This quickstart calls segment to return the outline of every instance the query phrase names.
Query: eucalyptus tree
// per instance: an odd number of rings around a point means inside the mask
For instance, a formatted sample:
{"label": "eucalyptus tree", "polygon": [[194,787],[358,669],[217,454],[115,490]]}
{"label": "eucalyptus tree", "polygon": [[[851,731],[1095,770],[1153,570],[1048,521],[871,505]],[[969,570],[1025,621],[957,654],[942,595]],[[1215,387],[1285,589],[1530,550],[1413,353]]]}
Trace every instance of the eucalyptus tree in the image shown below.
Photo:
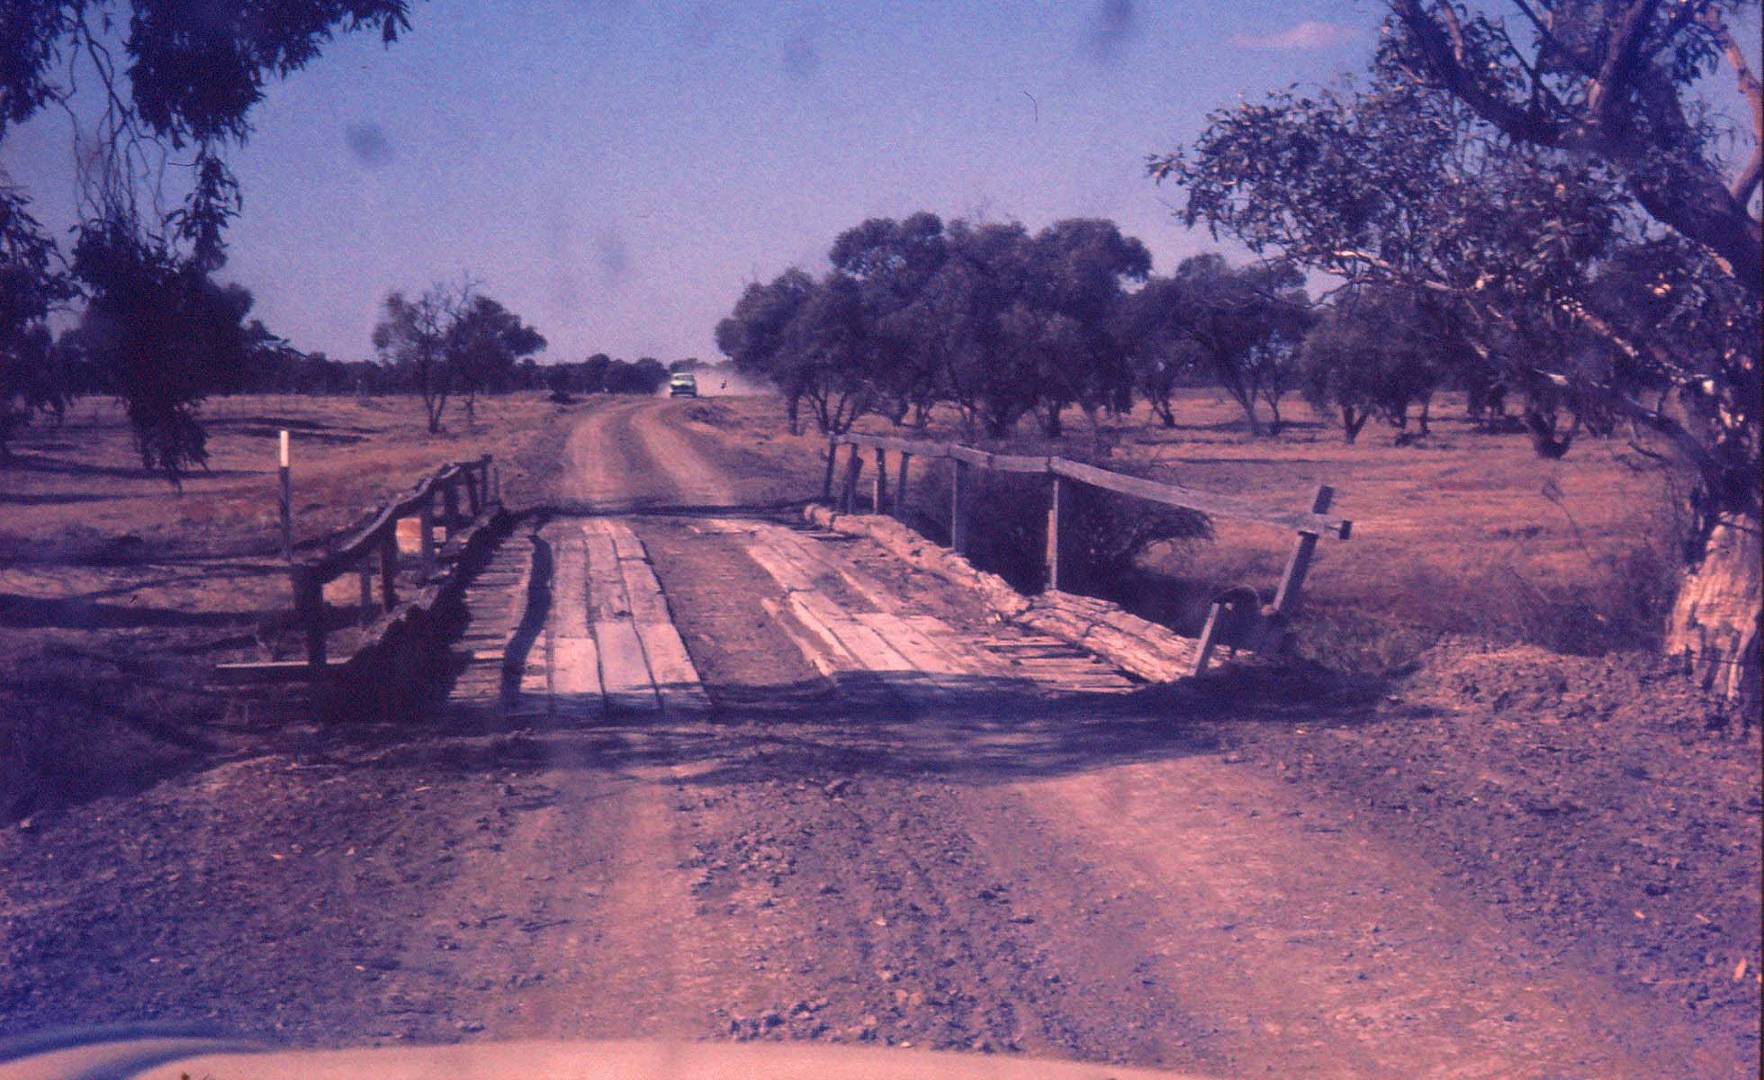
{"label": "eucalyptus tree", "polygon": [[28,199],[19,191],[0,185],[0,466],[10,461],[9,445],[18,431],[40,413],[58,414],[64,407],[69,388],[56,375],[52,337],[48,321],[51,313],[74,294],[72,284],[55,264],[55,248],[28,212]]}
{"label": "eucalyptus tree", "polygon": [[1027,293],[1010,325],[1023,331],[1013,335],[1034,357],[1026,366],[1034,372],[1036,406],[1046,435],[1058,437],[1062,432],[1061,413],[1074,404],[1090,416],[1130,395],[1133,380],[1127,344],[1120,332],[1120,311],[1126,300],[1125,285],[1144,281],[1151,268],[1151,255],[1139,240],[1123,235],[1114,221],[1099,219],[1069,219],[1055,222],[1034,236],[1029,253]]}
{"label": "eucalyptus tree", "polygon": [[1300,355],[1301,388],[1307,401],[1319,412],[1337,415],[1346,441],[1353,444],[1367,420],[1380,415],[1396,427],[1406,427],[1412,406],[1426,403],[1468,347],[1446,314],[1424,294],[1389,288],[1370,287],[1338,294],[1306,336]]}
{"label": "eucalyptus tree", "polygon": [[[1628,418],[1655,433],[1695,478],[1688,506],[1698,525],[1664,647],[1689,658],[1701,683],[1754,703],[1759,693],[1760,571],[1759,183],[1764,143],[1764,90],[1735,26],[1757,16],[1757,0],[1601,0],[1556,4],[1393,0],[1367,87],[1302,96],[1290,91],[1216,112],[1193,146],[1150,160],[1151,171],[1188,189],[1183,218],[1353,282],[1378,281],[1431,289],[1463,306],[1484,352],[1510,351],[1500,366],[1534,388],[1553,387],[1587,411]],[[1643,250],[1658,260],[1625,296],[1612,296],[1610,267]],[[1718,74],[1738,88],[1733,110],[1719,100]],[[1570,371],[1555,364],[1592,358]]]}
{"label": "eucalyptus tree", "polygon": [[[187,469],[205,462],[205,437],[198,411],[220,357],[211,349],[233,329],[213,326],[219,289],[206,279],[225,262],[224,230],[240,208],[240,189],[226,162],[227,151],[248,139],[252,113],[270,82],[305,67],[337,34],[369,29],[390,44],[407,26],[408,0],[269,0],[249,4],[191,3],[184,0],[8,0],[0,17],[0,151],[15,128],[48,108],[61,108],[74,124],[80,216],[68,269],[90,306],[86,318],[110,387],[123,398],[144,464],[162,470],[174,485]],[[7,293],[27,295],[62,288],[58,267],[30,253],[50,241],[22,213],[25,198],[0,169],[0,257]],[[204,343],[183,352],[154,333],[198,329]],[[8,338],[0,346],[8,364],[43,362]],[[115,319],[138,318],[146,321],[126,326]]]}
{"label": "eucalyptus tree", "polygon": [[[1253,435],[1279,434],[1283,423],[1279,412],[1282,397],[1297,384],[1296,354],[1313,317],[1301,275],[1290,266],[1278,264],[1231,267],[1220,254],[1187,257],[1177,268],[1166,290],[1169,325],[1176,336],[1190,344],[1202,370],[1243,409],[1248,428]],[[1266,424],[1257,408],[1265,404],[1271,415]]]}
{"label": "eucalyptus tree", "polygon": [[1116,316],[1117,333],[1125,345],[1135,392],[1144,399],[1165,428],[1176,427],[1173,399],[1177,388],[1199,371],[1202,358],[1193,341],[1181,329],[1181,286],[1173,277],[1150,275],[1142,287],[1128,297]]}
{"label": "eucalyptus tree", "polygon": [[901,220],[871,218],[837,237],[828,256],[833,267],[858,285],[865,363],[873,369],[878,408],[898,426],[911,413],[916,426],[923,426],[942,391],[941,374],[929,351],[916,347],[910,319],[902,317],[943,264],[948,254],[942,221],[935,215],[921,211]]}
{"label": "eucalyptus tree", "polygon": [[749,284],[735,305],[731,315],[718,322],[714,333],[716,344],[742,375],[773,384],[784,396],[790,433],[799,432],[800,405],[806,392],[809,374],[789,352],[786,332],[818,287],[814,279],[800,269],[791,268],[770,282]]}

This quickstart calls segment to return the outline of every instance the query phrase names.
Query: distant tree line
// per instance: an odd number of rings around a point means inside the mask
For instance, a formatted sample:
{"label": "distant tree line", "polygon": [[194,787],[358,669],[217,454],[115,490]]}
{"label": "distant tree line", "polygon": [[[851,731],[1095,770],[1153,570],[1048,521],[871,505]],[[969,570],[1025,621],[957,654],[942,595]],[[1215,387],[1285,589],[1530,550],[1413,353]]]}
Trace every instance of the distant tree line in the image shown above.
{"label": "distant tree line", "polygon": [[767,380],[780,390],[793,431],[805,406],[819,431],[842,432],[864,415],[880,415],[899,425],[923,425],[936,405],[950,405],[970,434],[1003,435],[1029,416],[1048,437],[1062,434],[1067,414],[1120,414],[1143,400],[1165,426],[1175,426],[1174,395],[1182,386],[1213,385],[1237,403],[1255,435],[1279,435],[1284,425],[1283,402],[1297,391],[1326,415],[1337,415],[1350,442],[1372,416],[1404,429],[1416,418],[1424,429],[1430,400],[1441,387],[1478,388],[1477,400],[1490,403],[1492,380],[1449,311],[1426,295],[1348,288],[1314,304],[1295,265],[1278,261],[1233,266],[1216,253],[1185,258],[1168,276],[1153,275],[1146,247],[1105,219],[1066,219],[1033,234],[1019,224],[982,224],[919,213],[902,220],[870,219],[838,236],[830,251],[831,270],[817,278],[797,268],[747,288],[716,331],[716,341],[740,372]]}

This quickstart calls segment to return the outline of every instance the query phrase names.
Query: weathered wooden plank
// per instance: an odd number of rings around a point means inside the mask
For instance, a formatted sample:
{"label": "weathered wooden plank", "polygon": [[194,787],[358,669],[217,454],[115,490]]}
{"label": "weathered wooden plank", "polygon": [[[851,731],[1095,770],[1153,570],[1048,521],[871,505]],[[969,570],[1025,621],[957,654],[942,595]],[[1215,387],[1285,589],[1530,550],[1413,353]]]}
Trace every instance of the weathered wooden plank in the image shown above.
{"label": "weathered wooden plank", "polygon": [[550,642],[549,652],[551,661],[549,688],[553,713],[574,718],[589,718],[600,715],[604,708],[604,688],[600,673],[599,651],[595,640],[587,637],[553,637]]}
{"label": "weathered wooden plank", "polygon": [[1232,496],[1192,489],[1112,472],[1085,464],[1054,458],[1050,467],[1055,474],[1110,491],[1166,505],[1196,510],[1211,515],[1282,527],[1320,535],[1326,534],[1346,539],[1352,526],[1348,520],[1320,513],[1272,510],[1256,506]]}
{"label": "weathered wooden plank", "polygon": [[668,603],[659,582],[647,562],[632,560],[619,560],[618,568],[625,588],[626,604],[634,621],[641,623],[671,623],[672,618]]}
{"label": "weathered wooden plank", "polygon": [[913,669],[913,665],[898,651],[873,630],[854,619],[821,593],[792,593],[790,602],[808,611],[826,625],[851,654],[865,669],[875,672],[904,671]]}
{"label": "weathered wooden plank", "polygon": [[898,615],[881,612],[870,612],[857,615],[854,620],[873,631],[907,661],[909,669],[930,676],[956,679],[978,673],[958,663],[953,655],[941,648],[926,634]]}
{"label": "weathered wooden plank", "polygon": [[556,637],[589,637],[587,561],[582,537],[566,530],[557,535],[552,543],[553,573],[551,584],[550,629]]}
{"label": "weathered wooden plank", "polygon": [[836,638],[822,639],[817,632],[812,637],[798,628],[806,626],[799,613],[792,611],[787,618],[783,605],[770,598],[762,598],[760,603],[771,619],[796,645],[806,661],[824,678],[833,677],[843,666],[829,650],[836,649],[843,653],[843,647],[838,644]]}
{"label": "weathered wooden plank", "polygon": [[998,673],[998,665],[971,646],[967,639],[941,620],[930,615],[906,615],[901,618],[904,623],[918,632],[945,654],[957,669],[973,675],[993,675]]}
{"label": "weathered wooden plank", "polygon": [[678,713],[701,713],[709,711],[711,703],[696,667],[676,627],[671,621],[647,622],[639,620],[634,624],[648,662],[651,676],[664,711]]}
{"label": "weathered wooden plank", "polygon": [[655,711],[661,707],[635,625],[628,617],[596,621],[593,628],[600,655],[600,667],[603,693],[609,710],[636,712]]}
{"label": "weathered wooden plank", "polygon": [[793,580],[807,583],[789,587],[825,590],[828,584],[838,580],[877,610],[894,611],[901,607],[900,599],[876,587],[852,569],[845,561],[830,554],[823,543],[794,531],[774,526],[766,536],[776,556],[793,567]]}
{"label": "weathered wooden plank", "polygon": [[743,547],[750,559],[770,576],[781,587],[787,591],[810,591],[815,589],[818,569],[811,566],[795,552],[787,550],[777,543],[775,534],[750,542]]}

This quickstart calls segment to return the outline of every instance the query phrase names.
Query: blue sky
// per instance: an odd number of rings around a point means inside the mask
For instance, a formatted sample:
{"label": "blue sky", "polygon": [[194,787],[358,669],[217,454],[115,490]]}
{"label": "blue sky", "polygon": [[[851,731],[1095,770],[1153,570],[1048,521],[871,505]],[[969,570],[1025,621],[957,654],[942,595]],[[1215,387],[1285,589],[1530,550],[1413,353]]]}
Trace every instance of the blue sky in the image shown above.
{"label": "blue sky", "polygon": [[[576,360],[596,350],[624,357],[716,357],[710,332],[748,281],[769,278],[792,264],[818,268],[834,235],[865,217],[926,210],[1042,225],[1065,216],[1109,216],[1149,245],[1161,271],[1213,242],[1171,220],[1176,193],[1144,178],[1144,158],[1195,136],[1207,111],[1290,82],[1324,82],[1365,65],[1383,6],[1362,0],[1297,4],[1104,0],[1062,3],[650,3],[578,0],[503,3],[438,0],[415,7],[412,32],[387,51],[368,35],[340,40],[306,70],[270,88],[249,143],[231,156],[246,196],[223,277],[253,289],[259,317],[300,347],[361,359],[381,296],[469,272],[552,341],[545,360]],[[7,137],[5,167],[32,192],[46,222],[67,222],[72,158],[63,119],[46,116]]]}

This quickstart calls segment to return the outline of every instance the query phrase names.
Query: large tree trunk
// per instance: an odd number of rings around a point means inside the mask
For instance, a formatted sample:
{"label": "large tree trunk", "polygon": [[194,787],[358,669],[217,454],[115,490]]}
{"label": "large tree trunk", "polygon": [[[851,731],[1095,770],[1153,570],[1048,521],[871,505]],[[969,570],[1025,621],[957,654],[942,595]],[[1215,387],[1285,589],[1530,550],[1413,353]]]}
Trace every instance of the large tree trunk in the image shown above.
{"label": "large tree trunk", "polygon": [[1685,657],[1694,678],[1702,687],[1718,692],[1752,714],[1760,702],[1760,643],[1762,556],[1759,517],[1754,514],[1725,516],[1717,520],[1708,540],[1702,562],[1688,573],[1678,595],[1666,630],[1665,649],[1669,655]]}

